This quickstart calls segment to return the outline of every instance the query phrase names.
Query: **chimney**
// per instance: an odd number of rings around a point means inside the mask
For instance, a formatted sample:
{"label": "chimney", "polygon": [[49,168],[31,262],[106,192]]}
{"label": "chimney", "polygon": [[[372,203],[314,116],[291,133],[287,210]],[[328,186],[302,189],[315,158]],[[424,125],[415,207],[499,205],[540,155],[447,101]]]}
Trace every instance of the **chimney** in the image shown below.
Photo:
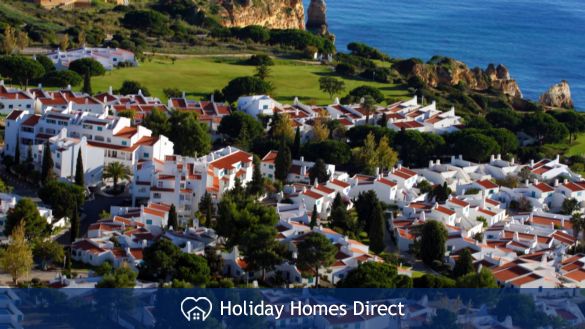
{"label": "chimney", "polygon": [[501,154],[498,154],[497,156],[497,160],[501,160]]}
{"label": "chimney", "polygon": [[559,179],[555,179],[554,182],[554,187],[557,187],[559,184]]}
{"label": "chimney", "polygon": [[437,165],[441,165],[441,163],[440,159],[437,159],[436,162]]}
{"label": "chimney", "polygon": [[72,88],[70,84],[68,84],[66,90],[71,90]]}
{"label": "chimney", "polygon": [[[182,97],[184,100],[185,96],[185,91],[182,91]],[[213,94],[210,96],[213,97]]]}
{"label": "chimney", "polygon": [[148,240],[144,239],[140,242],[142,242],[142,247],[143,249],[147,247],[147,241]]}
{"label": "chimney", "polygon": [[563,184],[568,184],[569,180],[568,182],[568,179],[565,178],[563,181]]}
{"label": "chimney", "polygon": [[519,241],[519,236],[518,232],[514,232],[513,239],[513,241]]}
{"label": "chimney", "polygon": [[380,169],[381,168],[377,167],[375,169],[375,177],[376,175],[379,179],[380,173]]}
{"label": "chimney", "polygon": [[433,160],[430,160],[429,163],[429,168],[432,168],[434,164]]}
{"label": "chimney", "polygon": [[113,95],[113,90],[112,86],[109,86],[108,93],[109,95]]}
{"label": "chimney", "polygon": [[538,185],[539,184],[539,180],[538,179],[534,179],[534,185]]}
{"label": "chimney", "polygon": [[530,167],[533,168],[535,163],[534,164],[534,160],[532,158],[530,161]]}
{"label": "chimney", "polygon": [[491,155],[490,158],[490,162],[493,162],[495,160],[495,156],[493,155]]}
{"label": "chimney", "polygon": [[301,164],[304,163],[304,156],[300,156],[300,160]]}
{"label": "chimney", "polygon": [[513,156],[510,161],[511,166],[512,165],[515,165],[515,159]]}

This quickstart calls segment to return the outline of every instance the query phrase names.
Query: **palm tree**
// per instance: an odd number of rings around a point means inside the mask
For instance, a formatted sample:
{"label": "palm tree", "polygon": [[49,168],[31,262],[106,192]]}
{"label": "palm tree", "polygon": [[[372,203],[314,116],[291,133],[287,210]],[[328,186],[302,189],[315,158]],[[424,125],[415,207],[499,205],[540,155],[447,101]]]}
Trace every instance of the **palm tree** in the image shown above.
{"label": "palm tree", "polygon": [[105,166],[103,175],[103,179],[112,179],[114,186],[114,190],[117,190],[118,180],[126,180],[130,179],[131,173],[130,169],[126,166],[119,162],[112,162]]}
{"label": "palm tree", "polygon": [[369,125],[370,117],[371,113],[376,109],[376,103],[375,99],[371,96],[370,95],[366,95],[363,99],[361,104],[364,109],[366,113],[366,125]]}

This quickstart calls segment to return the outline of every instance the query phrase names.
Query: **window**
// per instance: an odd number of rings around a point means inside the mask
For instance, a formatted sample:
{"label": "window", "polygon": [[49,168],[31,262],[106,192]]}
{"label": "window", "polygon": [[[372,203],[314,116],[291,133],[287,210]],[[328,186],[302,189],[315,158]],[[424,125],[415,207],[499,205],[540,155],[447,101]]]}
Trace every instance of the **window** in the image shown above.
{"label": "window", "polygon": [[143,155],[144,158],[149,158],[149,153],[146,153],[146,151]]}
{"label": "window", "polygon": [[97,131],[103,131],[103,127],[99,126],[97,127]]}
{"label": "window", "polygon": [[154,199],[160,199],[161,197],[160,193],[154,193],[153,196]]}
{"label": "window", "polygon": [[14,108],[13,107],[12,103],[11,106],[10,104],[8,108],[10,109]]}
{"label": "window", "polygon": [[26,108],[30,109],[32,107],[30,106],[32,105],[28,104],[27,103]]}
{"label": "window", "polygon": [[127,146],[127,141],[122,141],[122,143],[120,143],[124,146]]}
{"label": "window", "polygon": [[152,220],[148,219],[147,221],[146,219],[146,224],[148,225],[152,225]]}
{"label": "window", "polygon": [[83,128],[86,129],[92,130],[93,128],[93,126],[88,124],[83,124]]}

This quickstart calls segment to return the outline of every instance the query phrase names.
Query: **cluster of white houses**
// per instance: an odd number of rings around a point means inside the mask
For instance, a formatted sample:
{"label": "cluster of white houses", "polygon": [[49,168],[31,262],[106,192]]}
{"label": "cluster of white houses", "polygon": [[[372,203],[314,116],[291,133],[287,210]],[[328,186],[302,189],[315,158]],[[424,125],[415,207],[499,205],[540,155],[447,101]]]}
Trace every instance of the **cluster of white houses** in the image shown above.
{"label": "cluster of white houses", "polygon": [[[449,233],[446,260],[453,264],[464,248],[470,250],[477,266],[491,268],[500,284],[520,287],[585,286],[585,257],[567,257],[567,249],[578,243],[579,239],[572,227],[571,216],[558,214],[565,200],[575,199],[582,210],[585,202],[585,181],[557,159],[522,164],[493,155],[488,163],[474,163],[454,155],[448,162],[432,161],[424,168],[406,168],[400,165],[388,171],[369,176],[338,171],[334,165],[326,164],[329,180],[318,183],[310,181],[309,171],[315,164],[302,158],[293,160],[284,190],[274,196],[279,217],[277,240],[286,245],[294,255],[299,242],[312,231],[322,234],[338,247],[335,264],[323,272],[334,284],[362,262],[381,260],[369,251],[368,246],[322,226],[328,218],[334,198],[339,194],[349,208],[360,193],[373,191],[381,201],[399,210],[387,212],[389,233],[393,234],[400,250],[406,253],[417,239],[415,227],[429,220],[436,220],[444,224]],[[36,166],[40,167],[44,147],[50,147],[56,175],[64,180],[71,180],[75,173],[77,154],[81,152],[87,185],[95,185],[101,181],[104,166],[112,162],[120,162],[132,169],[133,176],[128,185],[136,208],[112,208],[112,218],[100,221],[90,227],[87,237],[74,245],[76,259],[95,265],[108,260],[120,265],[123,261],[137,267],[141,260],[141,250],[160,237],[170,239],[186,252],[203,253],[206,246],[214,246],[218,238],[214,231],[200,226],[195,216],[201,199],[207,192],[216,203],[239,181],[244,186],[253,179],[253,155],[229,146],[198,157],[174,155],[173,144],[164,136],[156,136],[138,123],[156,108],[168,113],[172,111],[193,111],[214,132],[222,118],[231,113],[229,106],[220,103],[191,101],[184,96],[169,99],[166,105],[155,98],[142,95],[115,95],[112,90],[92,97],[67,90],[49,92],[36,88],[25,91],[10,89],[0,83],[0,103],[6,115],[4,156],[15,156],[17,146],[23,161],[30,153]],[[316,118],[328,116],[349,127],[384,118],[390,128],[442,133],[460,129],[461,120],[453,111],[439,112],[435,103],[420,106],[415,98],[367,113],[360,105],[307,106],[295,100],[294,105],[282,105],[267,96],[240,97],[238,109],[257,117],[278,113],[286,114],[308,139]],[[236,249],[223,255],[226,274],[239,279],[251,279],[260,274],[247,272],[247,264]],[[280,275],[289,283],[310,285],[311,281],[303,278],[293,262],[283,263],[268,275]],[[421,185],[424,180],[432,186],[446,185],[454,192],[439,205]],[[273,179],[277,151],[270,151],[261,159],[260,170],[264,177]],[[175,205],[181,224],[190,228],[182,232],[166,230],[170,205]],[[514,187],[499,186],[495,181],[521,176]],[[320,221],[314,228],[309,227],[309,219],[315,209]],[[512,204],[531,205],[524,214],[511,208]],[[132,119],[118,115],[124,111],[133,111]],[[110,239],[118,236],[119,245],[114,245]]]}
{"label": "cluster of white houses", "polygon": [[47,57],[53,61],[57,70],[67,69],[71,62],[85,58],[91,58],[99,62],[107,70],[112,70],[121,65],[127,65],[136,66],[138,63],[133,52],[124,49],[116,48],[105,48],[87,47],[84,45],[83,47],[74,49],[65,50],[57,49],[54,51],[47,54]]}

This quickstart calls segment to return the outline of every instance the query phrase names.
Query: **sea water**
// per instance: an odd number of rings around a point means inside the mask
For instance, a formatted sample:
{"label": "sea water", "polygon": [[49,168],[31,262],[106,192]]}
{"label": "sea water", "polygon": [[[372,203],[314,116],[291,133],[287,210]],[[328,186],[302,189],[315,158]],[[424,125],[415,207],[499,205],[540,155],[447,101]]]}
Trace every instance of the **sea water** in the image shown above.
{"label": "sea water", "polygon": [[[462,0],[455,1],[437,0],[327,0],[330,31],[335,34],[338,50],[345,50],[348,42],[361,41],[379,48],[393,57],[405,58],[416,57],[427,60],[434,55],[444,55],[464,61],[471,67],[478,66],[484,68],[490,63],[501,63],[508,67],[513,78],[517,80],[525,98],[535,100],[552,85],[565,79],[569,82],[576,107],[585,110],[585,0]],[[304,0],[307,9],[309,1]]]}

